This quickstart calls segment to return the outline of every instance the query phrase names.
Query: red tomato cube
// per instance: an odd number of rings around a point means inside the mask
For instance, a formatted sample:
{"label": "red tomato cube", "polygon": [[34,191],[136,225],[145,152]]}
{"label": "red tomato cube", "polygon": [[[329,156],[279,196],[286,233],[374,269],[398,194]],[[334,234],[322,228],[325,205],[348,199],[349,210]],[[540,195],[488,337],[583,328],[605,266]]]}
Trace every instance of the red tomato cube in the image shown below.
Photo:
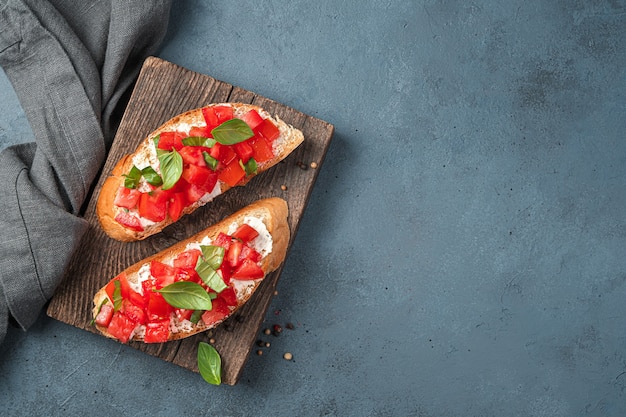
{"label": "red tomato cube", "polygon": [[206,127],[208,131],[209,131],[216,127],[220,124],[218,117],[215,112],[213,107],[206,107],[202,108],[202,113],[207,126]]}
{"label": "red tomato cube", "polygon": [[144,343],[160,343],[168,341],[170,332],[169,329],[170,320],[169,319],[156,322],[151,322],[146,324],[146,331],[144,337]]}
{"label": "red tomato cube", "polygon": [[114,205],[121,207],[130,209],[134,208],[137,204],[141,194],[140,190],[128,188],[121,186],[118,191],[114,200]]}
{"label": "red tomato cube", "polygon": [[128,317],[133,323],[140,324],[146,324],[146,319],[145,314],[143,309],[133,304],[129,300],[125,300],[123,306],[123,311],[124,315]]}
{"label": "red tomato cube", "polygon": [[245,171],[241,166],[238,160],[234,160],[218,173],[218,179],[232,187],[236,186],[245,176]]}
{"label": "red tomato cube", "polygon": [[264,138],[270,142],[270,143],[280,136],[280,132],[278,128],[270,119],[265,119],[254,129],[254,133]]}
{"label": "red tomato cube", "polygon": [[243,244],[240,240],[235,240],[231,242],[230,246],[225,255],[225,259],[233,268],[239,265],[241,252],[242,252]]}
{"label": "red tomato cube", "polygon": [[204,312],[202,316],[203,322],[207,325],[211,325],[219,322],[223,320],[230,314],[230,310],[228,306],[224,300],[218,297],[212,301],[212,309]]}
{"label": "red tomato cube", "polygon": [[180,192],[175,192],[170,198],[168,204],[168,215],[173,221],[177,221],[180,217],[186,205],[186,198],[184,193]]}
{"label": "red tomato cube", "polygon": [[253,149],[252,147],[248,141],[243,141],[245,142],[240,142],[234,145],[234,149],[237,156],[241,159],[244,164],[248,162],[248,160],[252,157],[253,153]]}
{"label": "red tomato cube", "polygon": [[149,193],[142,193],[138,205],[139,215],[143,218],[156,222],[160,222],[165,219],[167,212],[167,200],[156,190]]}
{"label": "red tomato cube", "polygon": [[150,273],[155,280],[155,285],[158,290],[163,287],[173,283],[174,281],[176,270],[175,268],[171,266],[156,260],[152,260],[150,264]]}
{"label": "red tomato cube", "polygon": [[210,131],[206,126],[204,127],[199,127],[195,126],[190,129],[188,136],[191,137],[211,137]]}
{"label": "red tomato cube", "polygon": [[229,306],[237,306],[238,303],[236,294],[233,288],[229,286],[221,292],[219,293],[218,298],[224,300],[225,303]]}
{"label": "red tomato cube", "polygon": [[230,236],[222,232],[220,232],[213,242],[213,245],[217,246],[221,246],[227,250],[230,246],[232,239]]}
{"label": "red tomato cube", "polygon": [[126,316],[119,311],[114,313],[109,324],[108,328],[108,332],[123,343],[128,342],[132,333],[136,326],[137,325],[133,322]]}
{"label": "red tomato cube", "polygon": [[158,148],[160,149],[170,151],[173,149],[180,150],[184,146],[181,140],[187,136],[187,135],[181,132],[163,132],[159,135]]}
{"label": "red tomato cube", "polygon": [[274,154],[273,149],[270,143],[262,137],[255,136],[248,140],[253,150],[253,155],[254,159],[258,162],[264,162],[273,158]]}
{"label": "red tomato cube", "polygon": [[244,223],[245,224],[240,225],[236,231],[232,235],[232,237],[239,239],[246,243],[256,238],[259,234],[256,229],[255,229],[249,225]]}
{"label": "red tomato cube", "polygon": [[201,255],[201,251],[198,249],[191,249],[181,253],[174,259],[173,263],[174,267],[178,268],[189,269],[194,269],[196,266],[198,260]]}
{"label": "red tomato cube", "polygon": [[193,314],[194,310],[182,309],[175,309],[175,311],[174,311],[176,316],[179,321],[185,320],[189,320]]}
{"label": "red tomato cube", "polygon": [[152,322],[167,319],[169,319],[170,315],[174,308],[168,304],[160,293],[154,292],[150,292],[149,296],[149,300],[147,308],[148,320]]}
{"label": "red tomato cube", "polygon": [[247,112],[247,113],[240,117],[240,119],[247,123],[249,127],[253,130],[263,121],[263,119],[255,109],[251,109],[251,110]]}
{"label": "red tomato cube", "polygon": [[213,106],[213,110],[214,112],[217,117],[219,124],[220,124],[233,118],[233,109],[231,106],[227,105],[221,105],[219,106]]}
{"label": "red tomato cube", "polygon": [[192,165],[188,165],[183,169],[182,177],[190,184],[194,184],[199,186],[203,186],[209,179],[215,173],[211,169],[205,166]]}
{"label": "red tomato cube", "polygon": [[256,279],[261,278],[265,275],[261,267],[250,259],[244,259],[238,267],[234,270],[232,274],[232,278],[243,280]]}
{"label": "red tomato cube", "polygon": [[188,164],[206,167],[206,163],[202,152],[209,152],[211,148],[200,146],[184,146],[179,152],[184,164]]}
{"label": "red tomato cube", "polygon": [[115,217],[116,221],[123,226],[128,229],[136,231],[143,231],[144,229],[139,219],[128,212],[124,211],[120,211]]}
{"label": "red tomato cube", "polygon": [[100,310],[96,316],[95,321],[96,324],[103,327],[108,327],[114,313],[114,307],[110,304],[105,304],[101,306]]}

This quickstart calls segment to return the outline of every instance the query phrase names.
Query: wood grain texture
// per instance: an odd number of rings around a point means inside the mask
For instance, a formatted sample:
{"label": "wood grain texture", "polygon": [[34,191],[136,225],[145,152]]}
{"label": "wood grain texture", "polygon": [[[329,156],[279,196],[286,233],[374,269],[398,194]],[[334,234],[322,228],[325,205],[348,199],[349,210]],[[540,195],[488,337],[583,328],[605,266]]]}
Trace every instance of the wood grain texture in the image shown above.
{"label": "wood grain texture", "polygon": [[[82,329],[99,334],[94,326],[89,326],[94,293],[125,268],[211,225],[237,210],[261,198],[276,196],[286,200],[289,207],[289,223],[291,231],[291,245],[331,140],[334,129],[332,125],[271,100],[208,76],[196,73],[155,57],[150,57],[145,61],[93,195],[84,214],[90,225],[78,251],[70,262],[64,278],[48,307],[47,312],[50,317]],[[244,187],[237,187],[168,227],[161,233],[139,242],[125,243],[111,239],[100,228],[95,211],[98,192],[104,180],[120,157],[133,151],[146,135],[175,115],[207,104],[227,101],[257,104],[303,131],[305,140],[289,157],[268,171],[254,178]],[[216,340],[214,345],[221,355],[223,363],[222,383],[233,385],[237,382],[255,341],[282,270],[282,265],[278,270],[268,275],[248,303],[216,329],[182,340],[159,344],[129,343],[131,347],[197,372],[197,346],[200,341]],[[317,169],[302,169],[299,165],[303,163],[308,166],[313,161],[318,164]],[[282,190],[280,185],[286,185],[287,191]]]}

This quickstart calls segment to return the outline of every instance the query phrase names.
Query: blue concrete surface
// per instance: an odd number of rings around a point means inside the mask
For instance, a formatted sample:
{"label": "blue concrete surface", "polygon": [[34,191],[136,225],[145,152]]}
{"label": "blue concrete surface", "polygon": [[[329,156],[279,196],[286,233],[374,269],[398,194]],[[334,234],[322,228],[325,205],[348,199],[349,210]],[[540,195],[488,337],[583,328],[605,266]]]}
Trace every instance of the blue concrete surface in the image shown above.
{"label": "blue concrete surface", "polygon": [[[43,316],[27,334],[13,329],[0,349],[0,401],[7,415],[148,415],[262,416],[626,416],[626,302],[626,3],[622,1],[488,1],[297,1],[182,1],[172,10],[172,23],[159,57],[258,93],[335,124],[336,133],[266,319],[266,324],[293,322],[296,327],[272,338],[262,356],[252,355],[236,387],[215,387],[205,384],[198,375]],[[1,77],[0,145],[28,140],[28,129],[6,80]],[[281,358],[286,351],[294,354],[291,363]]]}

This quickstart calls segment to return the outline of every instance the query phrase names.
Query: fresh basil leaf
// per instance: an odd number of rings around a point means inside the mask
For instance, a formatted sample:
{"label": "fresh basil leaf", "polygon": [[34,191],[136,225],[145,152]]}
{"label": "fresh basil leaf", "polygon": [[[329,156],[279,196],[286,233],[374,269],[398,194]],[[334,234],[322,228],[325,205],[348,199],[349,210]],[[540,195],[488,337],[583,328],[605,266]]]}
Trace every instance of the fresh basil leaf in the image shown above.
{"label": "fresh basil leaf", "polygon": [[172,188],[178,181],[182,175],[183,167],[183,163],[182,156],[174,149],[171,151],[157,152],[163,181],[162,189],[165,190]]}
{"label": "fresh basil leaf", "polygon": [[212,138],[203,137],[199,136],[195,136],[193,137],[189,137],[182,139],[182,141],[183,145],[188,146],[202,146],[210,148],[214,146],[216,142],[216,140]]}
{"label": "fresh basil leaf", "polygon": [[195,310],[192,314],[189,320],[194,324],[197,324],[204,312],[204,310]]}
{"label": "fresh basil leaf", "polygon": [[228,287],[224,282],[222,278],[215,269],[212,268],[208,262],[199,262],[196,267],[196,271],[204,283],[210,288],[219,293]]}
{"label": "fresh basil leaf", "polygon": [[114,307],[114,311],[116,312],[121,308],[123,299],[121,293],[121,283],[119,279],[117,279],[112,283],[114,283],[113,300]]}
{"label": "fresh basil leaf", "polygon": [[215,385],[221,385],[221,357],[215,348],[211,345],[205,342],[200,342],[198,348],[198,368],[201,375],[206,382]]}
{"label": "fresh basil leaf", "polygon": [[223,261],[225,254],[225,248],[221,246],[211,245],[201,245],[200,248],[202,252],[202,256],[207,263],[208,263],[210,267],[216,270],[220,267]]}
{"label": "fresh basil leaf", "polygon": [[211,134],[216,141],[224,145],[233,145],[246,140],[253,136],[254,134],[250,127],[241,119],[234,118],[227,121],[212,129]]}
{"label": "fresh basil leaf", "polygon": [[212,306],[211,299],[207,292],[203,287],[196,283],[187,281],[178,281],[164,287],[159,290],[155,290],[156,292],[161,293],[167,303],[176,308],[180,308],[192,310],[211,310]]}
{"label": "fresh basil leaf", "polygon": [[243,164],[243,168],[246,173],[246,175],[253,175],[257,173],[257,167],[258,169],[257,163],[255,159],[251,157],[246,164]]}
{"label": "fresh basil leaf", "polygon": [[208,152],[204,151],[205,152],[202,152],[204,159],[208,167],[215,171],[217,168],[219,161],[211,156]]}
{"label": "fresh basil leaf", "polygon": [[158,186],[162,185],[163,182],[161,177],[160,176],[151,166],[148,166],[141,170],[141,173],[148,183],[154,186]]}
{"label": "fresh basil leaf", "polygon": [[133,189],[137,188],[138,185],[142,175],[142,172],[137,167],[133,165],[133,166],[128,174],[124,175],[125,179],[124,180],[124,185],[126,188]]}

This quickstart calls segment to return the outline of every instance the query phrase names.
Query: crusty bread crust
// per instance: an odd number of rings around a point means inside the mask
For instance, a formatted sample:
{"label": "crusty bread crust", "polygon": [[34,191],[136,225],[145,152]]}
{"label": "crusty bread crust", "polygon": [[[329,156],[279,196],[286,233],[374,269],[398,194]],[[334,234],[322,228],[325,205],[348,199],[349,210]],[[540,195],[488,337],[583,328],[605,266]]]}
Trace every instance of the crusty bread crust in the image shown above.
{"label": "crusty bread crust", "polygon": [[[226,233],[232,223],[241,224],[246,216],[253,216],[261,219],[272,237],[272,252],[265,256],[261,262],[261,267],[266,275],[278,268],[285,258],[290,238],[290,229],[287,221],[288,207],[285,200],[273,197],[256,201],[212,226],[198,233],[193,236],[170,247],[131,266],[123,271],[131,283],[138,283],[138,271],[145,264],[155,260],[161,261],[174,258],[180,253],[185,251],[188,244],[201,241],[205,236],[215,240],[220,231]],[[237,307],[229,313],[231,315],[247,302],[264,278],[256,280],[245,281],[249,286],[236,291],[237,299]],[[193,326],[190,330],[170,334],[170,340],[182,339],[217,326],[222,321],[206,325],[200,320],[197,325]],[[93,318],[95,318],[103,301],[108,298],[104,286],[94,296]],[[114,338],[104,327],[95,326],[105,337]],[[131,340],[143,341],[142,335],[135,335]]]}
{"label": "crusty bread crust", "polygon": [[[143,231],[133,231],[122,226],[115,219],[118,209],[114,204],[115,197],[119,189],[124,183],[124,174],[128,173],[133,165],[133,155],[150,155],[149,148],[154,147],[153,138],[163,132],[170,131],[176,131],[180,125],[193,126],[204,126],[205,124],[201,109],[197,108],[178,115],[171,119],[147,136],[141,143],[133,154],[126,155],[119,160],[101,187],[96,207],[97,216],[103,229],[110,237],[122,241],[133,241],[142,240],[161,231],[167,226],[173,223],[172,219],[168,215],[164,221],[146,226]],[[266,111],[259,106],[241,103],[221,103],[208,106],[227,105],[233,106],[235,117],[243,114],[252,109],[257,110],[262,117],[271,119],[280,131],[280,136],[275,142],[274,149],[276,156],[272,159],[258,164],[257,174],[248,176],[241,185],[245,185],[251,178],[267,170],[285,158],[305,140],[301,131],[286,123],[277,117],[273,117]],[[182,213],[181,217],[194,211],[204,204],[199,201],[185,208]],[[232,187],[218,180],[218,185],[222,194]]]}

